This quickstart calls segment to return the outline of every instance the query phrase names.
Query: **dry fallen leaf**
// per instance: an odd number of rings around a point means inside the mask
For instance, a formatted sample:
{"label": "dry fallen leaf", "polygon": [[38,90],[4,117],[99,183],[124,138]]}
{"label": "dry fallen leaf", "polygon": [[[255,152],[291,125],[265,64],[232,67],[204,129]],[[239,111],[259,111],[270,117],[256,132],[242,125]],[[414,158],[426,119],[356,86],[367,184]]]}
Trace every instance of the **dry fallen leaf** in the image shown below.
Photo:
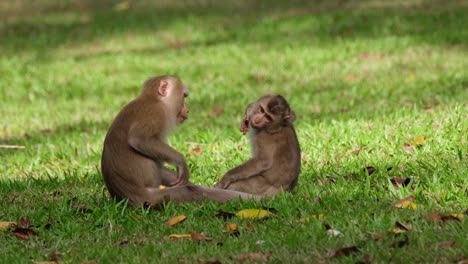
{"label": "dry fallen leaf", "polygon": [[394,188],[398,190],[400,185],[404,186],[405,187],[411,182],[411,178],[404,178],[392,177],[390,180],[394,187]]}
{"label": "dry fallen leaf", "polygon": [[223,114],[224,112],[224,108],[219,105],[215,106],[212,110],[212,114],[215,116],[219,116]]}
{"label": "dry fallen leaf", "polygon": [[396,234],[405,233],[407,231],[412,230],[412,225],[410,224],[404,224],[400,222],[397,221],[394,226],[392,232]]}
{"label": "dry fallen leaf", "polygon": [[191,237],[192,241],[211,241],[212,239],[212,238],[207,236],[203,233],[191,233]]}
{"label": "dry fallen leaf", "polygon": [[237,217],[251,219],[263,219],[270,216],[270,215],[274,215],[272,213],[266,210],[260,209],[246,209],[239,211],[235,214]]}
{"label": "dry fallen leaf", "polygon": [[356,246],[352,246],[350,247],[346,247],[335,250],[332,250],[329,255],[331,256],[329,257],[335,257],[348,256],[354,253],[358,253],[360,251],[358,247]]}
{"label": "dry fallen leaf", "polygon": [[188,218],[184,215],[180,215],[172,217],[166,222],[167,227],[168,226],[171,227],[186,220]]}
{"label": "dry fallen leaf", "polygon": [[414,152],[414,150],[413,146],[409,145],[406,145],[402,148],[407,152]]}
{"label": "dry fallen leaf", "polygon": [[161,185],[160,184],[159,189],[165,189],[167,187],[165,185]]}
{"label": "dry fallen leaf", "polygon": [[365,172],[366,170],[369,175],[373,174],[376,170],[374,167],[371,166],[369,166],[365,168],[364,169]]}
{"label": "dry fallen leaf", "polygon": [[394,206],[398,208],[410,208],[414,210],[418,209],[417,208],[417,205],[412,201],[414,201],[416,197],[413,195],[410,196],[405,198],[398,201],[394,203]]}
{"label": "dry fallen leaf", "polygon": [[442,248],[451,247],[457,242],[455,241],[442,241],[444,242],[439,242],[432,245],[432,247],[437,247]]}
{"label": "dry fallen leaf", "polygon": [[194,154],[192,155],[200,156],[202,153],[202,148],[201,150],[200,146],[197,145],[197,146],[191,149],[188,153],[188,155]]}
{"label": "dry fallen leaf", "polygon": [[239,255],[238,258],[241,262],[266,262],[271,255],[271,252],[269,252],[265,254],[258,252],[256,253],[244,253]]}
{"label": "dry fallen leaf", "polygon": [[238,228],[237,224],[233,223],[229,224],[226,224],[225,226],[225,230],[228,231],[234,231],[238,230]]}
{"label": "dry fallen leaf", "polygon": [[[316,219],[320,220],[324,218],[324,214],[314,214],[311,216],[315,219]],[[302,218],[297,221],[299,222],[310,222],[310,217],[304,217],[306,218]]]}
{"label": "dry fallen leaf", "polygon": [[420,136],[415,138],[411,141],[410,145],[414,146],[424,144],[425,142],[425,138],[422,136]]}
{"label": "dry fallen leaf", "polygon": [[464,218],[464,214],[462,213],[446,215],[442,215],[438,213],[431,213],[425,216],[425,217],[427,220],[438,221],[436,222],[440,221],[444,222],[452,220],[458,221],[462,221]]}
{"label": "dry fallen leaf", "polygon": [[114,6],[114,9],[117,11],[124,11],[129,9],[130,5],[129,1],[123,1],[119,3]]}
{"label": "dry fallen leaf", "polygon": [[177,239],[187,238],[191,239],[192,237],[192,235],[190,234],[172,234],[168,236],[170,237],[168,238]]}
{"label": "dry fallen leaf", "polygon": [[8,228],[16,227],[16,222],[0,222],[0,231],[4,231],[10,229]]}
{"label": "dry fallen leaf", "polygon": [[219,210],[218,210],[215,215],[215,217],[222,218],[226,221],[227,220],[235,216],[235,214],[226,212]]}
{"label": "dry fallen leaf", "polygon": [[13,234],[18,238],[24,240],[29,240],[30,236],[37,236],[37,233],[33,230],[30,228],[20,228],[18,227],[13,230]]}

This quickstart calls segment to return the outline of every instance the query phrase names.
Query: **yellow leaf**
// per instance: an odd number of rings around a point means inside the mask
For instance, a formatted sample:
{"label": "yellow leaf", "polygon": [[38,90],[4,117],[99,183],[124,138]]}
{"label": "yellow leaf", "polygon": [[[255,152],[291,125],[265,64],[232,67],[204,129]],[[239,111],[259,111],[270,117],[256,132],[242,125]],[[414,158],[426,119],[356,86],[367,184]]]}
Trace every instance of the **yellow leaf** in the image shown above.
{"label": "yellow leaf", "polygon": [[165,185],[161,185],[160,184],[159,189],[165,189],[167,187]]}
{"label": "yellow leaf", "polygon": [[414,210],[417,209],[417,204],[414,203],[413,201],[414,201],[416,197],[412,195],[410,196],[405,198],[398,201],[394,203],[394,206],[400,208],[410,208]]}
{"label": "yellow leaf", "polygon": [[233,223],[231,224],[226,224],[225,226],[225,230],[228,231],[236,231],[238,229],[237,224]]}
{"label": "yellow leaf", "polygon": [[0,222],[0,231],[3,231],[9,229],[11,227],[16,226],[16,222]]}
{"label": "yellow leaf", "polygon": [[[311,216],[315,219],[320,220],[324,218],[324,214],[314,214]],[[297,221],[304,223],[305,222],[310,222],[310,217],[304,217],[306,218],[302,218]]]}
{"label": "yellow leaf", "polygon": [[410,73],[408,77],[409,79],[410,80],[414,80],[415,78],[415,76],[412,72],[411,75]]}
{"label": "yellow leaf", "polygon": [[128,9],[129,9],[130,5],[128,1],[124,1],[122,2],[121,2],[115,5],[115,7],[114,7],[116,11],[124,11]]}
{"label": "yellow leaf", "polygon": [[323,219],[324,215],[322,214],[317,214],[319,215],[313,214],[312,217],[318,219],[319,220]]}
{"label": "yellow leaf", "polygon": [[417,204],[413,203],[415,202],[410,201],[406,200],[408,201],[403,201],[402,203],[394,205],[397,207],[400,208],[410,208],[414,210],[417,209]]}
{"label": "yellow leaf", "polygon": [[236,213],[236,217],[237,216],[241,218],[256,219],[260,219],[273,214],[269,213],[271,212],[261,209],[245,209]]}
{"label": "yellow leaf", "polygon": [[422,136],[420,136],[414,139],[413,140],[410,145],[416,146],[414,145],[420,145],[425,143],[425,138]]}
{"label": "yellow leaf", "polygon": [[450,215],[460,220],[463,220],[464,218],[464,214],[462,213],[455,213]]}
{"label": "yellow leaf", "polygon": [[180,215],[173,217],[169,219],[166,223],[167,226],[171,227],[177,224],[186,220],[188,218],[184,215]]}
{"label": "yellow leaf", "polygon": [[191,239],[192,237],[192,235],[190,234],[172,234],[168,236],[170,237],[169,238],[179,239],[182,238],[187,238]]}

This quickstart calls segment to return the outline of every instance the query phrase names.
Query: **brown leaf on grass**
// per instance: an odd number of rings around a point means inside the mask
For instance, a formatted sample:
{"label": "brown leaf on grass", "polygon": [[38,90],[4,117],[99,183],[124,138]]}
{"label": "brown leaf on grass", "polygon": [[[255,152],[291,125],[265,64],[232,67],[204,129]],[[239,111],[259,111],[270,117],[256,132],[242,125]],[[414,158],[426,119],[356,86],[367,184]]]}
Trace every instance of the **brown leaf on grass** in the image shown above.
{"label": "brown leaf on grass", "polygon": [[364,263],[371,263],[373,259],[373,257],[371,255],[367,254],[364,256],[363,257],[361,262]]}
{"label": "brown leaf on grass", "polygon": [[373,174],[376,170],[374,167],[370,166],[369,166],[365,168],[364,167],[364,171],[368,173],[369,175]]}
{"label": "brown leaf on grass", "polygon": [[219,116],[223,114],[224,112],[224,108],[222,106],[218,105],[217,105],[212,109],[211,113],[215,116]]}
{"label": "brown leaf on grass", "polygon": [[0,231],[4,231],[17,226],[16,222],[0,222]]}
{"label": "brown leaf on grass", "polygon": [[37,236],[37,233],[33,230],[30,228],[23,228],[17,227],[12,231],[15,236],[20,239],[25,240],[29,240],[31,236]]}
{"label": "brown leaf on grass", "polygon": [[128,244],[130,241],[126,238],[122,240],[114,243],[112,244],[115,248],[115,246],[120,246]]}
{"label": "brown leaf on grass", "polygon": [[410,152],[414,152],[414,150],[413,146],[409,145],[406,145],[403,147],[404,151],[412,153]]}
{"label": "brown leaf on grass", "polygon": [[382,238],[382,233],[378,232],[379,233],[373,233],[371,234],[371,238],[376,241],[377,241]]}
{"label": "brown leaf on grass", "polygon": [[225,221],[235,216],[235,214],[218,210],[215,215],[215,217],[219,218],[223,218]]}
{"label": "brown leaf on grass", "polygon": [[331,256],[329,257],[335,257],[348,256],[352,254],[360,252],[359,248],[356,246],[351,246],[349,247],[345,247],[334,250],[331,251],[329,255]]}
{"label": "brown leaf on grass", "polygon": [[414,210],[418,207],[417,206],[413,201],[414,201],[416,197],[413,195],[411,195],[394,203],[394,206],[398,208],[410,208]]}
{"label": "brown leaf on grass", "polygon": [[221,261],[214,259],[210,259],[212,260],[207,260],[199,262],[202,264],[222,264],[222,262],[219,262]]}
{"label": "brown leaf on grass", "polygon": [[186,220],[188,218],[184,215],[180,215],[172,217],[166,222],[167,227],[168,226],[171,227]]}
{"label": "brown leaf on grass", "polygon": [[407,231],[412,230],[412,225],[410,224],[404,224],[398,221],[395,224],[393,229],[392,232],[396,234],[405,233]]}
{"label": "brown leaf on grass", "polygon": [[433,212],[425,216],[426,219],[438,222],[444,222],[452,220],[461,222],[464,218],[464,214],[458,214],[442,215],[438,213]]}
{"label": "brown leaf on grass", "polygon": [[198,156],[200,156],[202,153],[202,148],[201,150],[200,146],[197,145],[197,146],[193,148],[190,151],[189,149],[188,155],[193,155],[191,154]]}
{"label": "brown leaf on grass", "polygon": [[255,252],[257,253],[245,253],[241,254],[236,258],[242,262],[266,262],[271,255],[273,253],[270,251],[266,253]]}
{"label": "brown leaf on grass", "polygon": [[178,39],[175,40],[167,43],[167,44],[170,48],[174,48],[179,49],[187,47],[191,45],[191,42],[189,41],[182,41]]}
{"label": "brown leaf on grass", "polygon": [[53,251],[50,255],[50,260],[56,262],[60,261],[59,260],[63,259],[64,255],[61,253],[55,250],[56,251]]}
{"label": "brown leaf on grass", "polygon": [[33,261],[33,264],[57,264],[57,261]]}
{"label": "brown leaf on grass", "polygon": [[354,81],[356,78],[356,76],[349,74],[348,76],[347,74],[344,78],[345,81],[350,82]]}
{"label": "brown leaf on grass", "polygon": [[442,248],[452,247],[456,242],[457,241],[442,241],[444,242],[439,242],[431,245],[431,247],[435,247]]}
{"label": "brown leaf on grass", "polygon": [[319,196],[315,196],[313,200],[315,203],[319,204],[323,204],[322,200]]}
{"label": "brown leaf on grass", "polygon": [[84,204],[77,204],[79,205],[75,205],[72,207],[78,211],[78,212],[83,213],[91,213],[92,211],[91,209],[87,208],[88,207]]}
{"label": "brown leaf on grass", "polygon": [[394,187],[394,188],[398,190],[400,186],[401,185],[405,187],[411,182],[411,178],[400,178],[393,176],[390,180]]}
{"label": "brown leaf on grass", "polygon": [[212,239],[212,238],[207,236],[203,233],[190,233],[192,241],[211,241]]}

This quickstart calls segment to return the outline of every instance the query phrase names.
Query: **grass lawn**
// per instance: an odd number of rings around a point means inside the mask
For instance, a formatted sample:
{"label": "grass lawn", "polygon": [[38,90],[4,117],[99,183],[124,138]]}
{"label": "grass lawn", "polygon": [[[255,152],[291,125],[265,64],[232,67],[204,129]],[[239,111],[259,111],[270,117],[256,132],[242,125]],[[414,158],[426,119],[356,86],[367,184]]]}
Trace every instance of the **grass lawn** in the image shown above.
{"label": "grass lawn", "polygon": [[[23,0],[0,2],[0,259],[2,263],[27,263],[39,261],[56,261],[68,263],[228,263],[235,262],[310,263],[334,262],[451,263],[468,259],[468,156],[468,3],[464,1],[246,1],[160,1],[156,4],[145,2]],[[234,201],[221,205],[208,201],[190,204],[168,204],[160,211],[126,207],[110,200],[101,176],[99,166],[104,136],[111,122],[121,107],[139,94],[142,82],[149,76],[176,73],[190,88],[190,117],[170,139],[170,144],[187,156],[193,182],[212,187],[227,170],[247,159],[250,154],[248,140],[238,130],[246,105],[268,91],[283,94],[298,116],[295,124],[302,150],[302,171],[296,191],[262,203]],[[215,216],[218,211],[231,212],[263,206],[276,209],[277,214],[266,220],[252,220],[235,217],[226,220]],[[170,234],[205,233],[212,241],[172,240]],[[169,228],[164,222],[176,215],[187,215],[187,220]],[[237,224],[238,233],[225,230],[225,224]],[[17,229],[4,227],[1,222],[17,222]],[[399,200],[412,196],[401,208]]]}

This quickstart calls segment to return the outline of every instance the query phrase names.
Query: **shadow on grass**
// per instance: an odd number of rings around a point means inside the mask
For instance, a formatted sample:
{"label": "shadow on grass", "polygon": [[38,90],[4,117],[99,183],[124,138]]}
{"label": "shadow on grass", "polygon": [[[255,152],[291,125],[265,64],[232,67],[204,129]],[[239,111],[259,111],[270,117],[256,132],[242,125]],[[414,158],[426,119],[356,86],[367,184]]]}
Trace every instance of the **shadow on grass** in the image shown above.
{"label": "shadow on grass", "polygon": [[[230,1],[220,3],[202,4],[197,2],[154,4],[135,5],[122,12],[116,11],[114,7],[117,2],[107,1],[103,3],[87,2],[83,5],[71,4],[44,10],[42,15],[28,19],[27,14],[5,21],[0,29],[3,40],[2,46],[9,54],[28,50],[37,51],[42,59],[47,59],[47,53],[63,45],[74,45],[126,34],[150,34],[165,31],[170,31],[172,26],[186,29],[190,27],[205,32],[208,38],[201,40],[191,40],[191,36],[173,36],[176,40],[181,39],[190,43],[188,46],[207,46],[225,43],[259,43],[267,45],[280,45],[311,40],[323,43],[349,39],[376,39],[390,36],[399,37],[409,37],[412,41],[440,45],[459,45],[464,47],[468,44],[467,15],[468,7],[460,2],[444,2],[424,1],[418,4],[390,5],[377,1],[249,1],[242,2]],[[177,44],[154,47],[146,47],[122,51],[126,53],[156,53],[175,48],[184,48]],[[113,54],[109,50],[89,56]]]}

